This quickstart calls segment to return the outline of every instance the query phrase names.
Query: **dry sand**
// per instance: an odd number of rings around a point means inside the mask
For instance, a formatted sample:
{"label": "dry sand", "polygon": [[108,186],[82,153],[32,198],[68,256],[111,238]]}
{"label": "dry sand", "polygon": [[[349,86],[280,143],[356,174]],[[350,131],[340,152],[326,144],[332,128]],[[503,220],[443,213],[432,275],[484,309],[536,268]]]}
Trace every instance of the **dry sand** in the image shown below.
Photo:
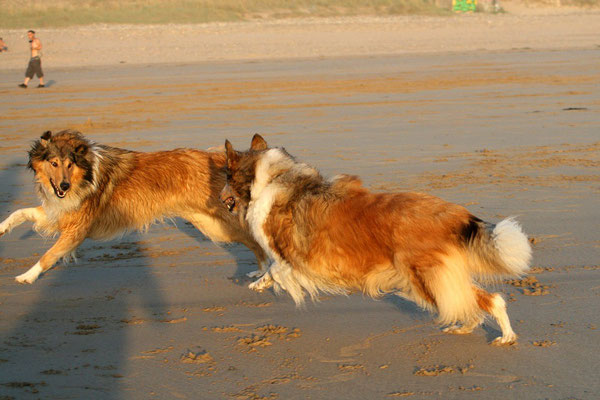
{"label": "dry sand", "polygon": [[49,88],[18,90],[27,50],[18,48],[21,32],[8,32],[10,53],[0,54],[0,218],[19,207],[37,204],[25,153],[31,141],[46,129],[78,128],[97,141],[141,151],[187,146],[205,148],[221,144],[228,137],[237,147],[246,147],[254,131],[329,175],[341,172],[359,174],[373,190],[422,190],[462,204],[490,222],[516,214],[534,241],[534,268],[528,277],[497,286],[508,300],[508,312],[521,341],[515,346],[500,349],[487,344],[500,332],[492,321],[468,336],[443,335],[429,314],[392,295],[376,301],[357,295],[322,298],[320,303],[297,311],[288,297],[249,291],[245,274],[255,268],[252,253],[240,246],[217,247],[180,220],[110,242],[86,242],[80,247],[78,264],[59,265],[33,285],[19,286],[12,279],[29,268],[52,243],[23,226],[0,240],[0,399],[147,399],[151,398],[226,399],[445,399],[462,398],[591,399],[598,398],[600,273],[599,199],[600,191],[600,75],[598,54],[600,13],[558,10],[523,10],[511,15],[468,15],[449,18],[411,17],[189,26],[118,28],[102,27],[39,31],[46,48],[44,57]]}
{"label": "dry sand", "polygon": [[[308,19],[236,23],[217,23],[198,25],[134,26],[87,26],[64,29],[40,29],[37,34],[44,44],[43,61],[46,68],[74,67],[123,64],[186,63],[232,60],[263,60],[267,59],[360,56],[481,50],[598,48],[600,44],[600,10],[588,10],[564,8],[525,8],[515,3],[503,3],[509,14],[467,14],[448,17],[415,16],[383,17],[363,17]],[[25,30],[13,30],[1,33],[11,50],[0,55],[0,69],[24,69],[28,56]]]}

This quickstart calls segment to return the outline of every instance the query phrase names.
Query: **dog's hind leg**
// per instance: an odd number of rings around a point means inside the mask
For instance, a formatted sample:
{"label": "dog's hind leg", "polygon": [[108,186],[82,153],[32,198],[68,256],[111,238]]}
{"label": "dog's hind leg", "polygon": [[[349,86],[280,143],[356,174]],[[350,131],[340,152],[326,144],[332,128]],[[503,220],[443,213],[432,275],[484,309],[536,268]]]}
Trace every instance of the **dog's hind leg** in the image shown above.
{"label": "dog's hind leg", "polygon": [[505,301],[499,293],[495,293],[491,294],[479,288],[476,288],[477,302],[480,308],[491,315],[496,321],[500,327],[503,335],[495,339],[492,343],[494,345],[507,345],[514,344],[517,339],[517,335],[512,329],[509,318],[506,311],[506,305]]}
{"label": "dog's hind leg", "polygon": [[465,267],[465,257],[459,252],[450,252],[441,255],[430,264],[424,263],[417,265],[411,269],[411,280],[413,292],[416,298],[422,298],[421,303],[434,305],[438,312],[438,322],[448,326],[443,332],[458,334],[469,334],[482,322],[484,311],[478,301],[479,288],[474,285],[470,273]]}
{"label": "dog's hind leg", "polygon": [[38,262],[25,273],[20,275],[15,278],[18,283],[32,283],[36,281],[40,275],[49,269],[61,258],[71,253],[82,243],[85,238],[85,232],[79,231],[71,232],[67,231],[62,233],[56,243],[42,256]]}
{"label": "dog's hind leg", "polygon": [[26,208],[20,209],[14,212],[0,224],[0,236],[10,232],[14,228],[20,225],[26,221],[31,221],[37,224],[43,223],[46,219],[46,215],[42,207],[37,207],[33,208]]}

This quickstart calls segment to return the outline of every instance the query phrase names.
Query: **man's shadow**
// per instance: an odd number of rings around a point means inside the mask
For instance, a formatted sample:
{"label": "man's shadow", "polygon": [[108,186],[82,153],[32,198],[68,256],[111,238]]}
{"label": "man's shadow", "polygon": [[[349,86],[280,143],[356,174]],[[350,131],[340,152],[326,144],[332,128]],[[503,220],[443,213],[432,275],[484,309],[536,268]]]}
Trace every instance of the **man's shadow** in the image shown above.
{"label": "man's shadow", "polygon": [[[127,385],[128,336],[137,320],[152,320],[168,314],[147,261],[137,243],[137,236],[124,239],[129,246],[127,251],[140,255],[131,259],[115,257],[111,247],[122,245],[122,241],[110,242],[104,246],[95,246],[91,243],[81,246],[87,253],[78,264],[58,266],[32,285],[18,288],[30,293],[39,290],[35,295],[37,299],[26,313],[18,318],[16,326],[2,335],[2,377],[0,381],[0,391],[18,398],[36,397],[51,398],[88,398],[121,399],[127,387],[132,388],[134,384]],[[131,307],[141,302],[143,315],[132,315]]]}
{"label": "man's shadow", "polygon": [[[0,299],[2,319],[0,326],[0,398],[85,398],[122,399],[127,388],[135,387],[135,382],[129,381],[127,375],[128,339],[136,319],[155,320],[167,314],[165,302],[149,267],[151,258],[146,256],[138,242],[140,236],[135,234],[110,242],[85,241],[78,250],[79,262],[59,263],[32,285],[18,285],[12,277],[26,271],[30,259],[40,257],[56,239],[41,241],[31,237],[31,226],[26,223],[7,235],[17,235],[15,240],[29,240],[31,244],[27,247],[26,264],[13,257],[24,248],[11,250],[4,237],[0,238],[0,256],[7,267],[15,266],[10,275],[4,274],[0,287]],[[27,184],[10,163],[8,168],[0,171],[0,178],[4,188],[11,187],[10,194],[0,194],[0,218],[4,219],[17,208],[11,203],[19,196],[18,184]],[[131,315],[136,312],[144,315]]]}

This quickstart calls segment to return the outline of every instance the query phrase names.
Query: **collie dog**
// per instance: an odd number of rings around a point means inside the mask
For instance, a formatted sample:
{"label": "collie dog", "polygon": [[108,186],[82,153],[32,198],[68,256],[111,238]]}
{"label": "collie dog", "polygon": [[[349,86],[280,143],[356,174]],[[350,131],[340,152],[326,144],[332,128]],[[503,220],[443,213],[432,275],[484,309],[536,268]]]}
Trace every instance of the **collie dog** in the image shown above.
{"label": "collie dog", "polygon": [[255,253],[260,269],[266,260],[265,254],[249,233],[219,200],[219,194],[226,182],[226,157],[224,152],[209,152],[187,149],[143,153],[96,144],[75,131],[67,130],[53,135],[48,130],[35,142],[29,152],[29,167],[34,171],[37,190],[42,206],[17,210],[0,224],[0,237],[25,221],[32,221],[36,230],[45,235],[59,235],[58,241],[27,272],[16,277],[18,283],[32,283],[61,258],[70,256],[86,238],[108,239],[127,231],[147,229],[153,222],[164,218],[181,217],[187,220],[213,241],[243,243]]}
{"label": "collie dog", "polygon": [[227,168],[227,184],[221,194],[221,199],[230,211],[246,222],[254,237],[273,262],[261,278],[250,285],[251,289],[260,291],[273,286],[276,292],[287,291],[298,306],[302,305],[306,292],[314,300],[319,292],[342,293],[358,290],[372,297],[395,293],[427,309],[437,311],[440,323],[447,326],[445,332],[460,334],[469,333],[482,322],[486,314],[492,315],[501,329],[503,335],[494,340],[494,344],[513,344],[517,337],[511,327],[503,297],[499,293],[487,293],[477,282],[497,281],[504,277],[519,276],[528,271],[532,252],[528,240],[514,219],[506,219],[495,225],[481,220],[462,207],[429,195],[417,193],[370,193],[357,177],[344,175],[327,180],[313,167],[297,161],[282,148],[269,148],[262,137],[255,135],[247,152],[237,152],[226,140]]}

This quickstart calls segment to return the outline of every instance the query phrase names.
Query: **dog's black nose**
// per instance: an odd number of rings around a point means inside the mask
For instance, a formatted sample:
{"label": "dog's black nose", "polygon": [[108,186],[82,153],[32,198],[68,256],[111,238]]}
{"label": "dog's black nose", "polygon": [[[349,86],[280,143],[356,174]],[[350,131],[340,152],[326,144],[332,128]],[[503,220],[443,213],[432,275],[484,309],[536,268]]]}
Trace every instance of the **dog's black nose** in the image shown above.
{"label": "dog's black nose", "polygon": [[60,183],[60,189],[64,191],[66,191],[70,188],[70,184],[67,182],[64,181]]}

